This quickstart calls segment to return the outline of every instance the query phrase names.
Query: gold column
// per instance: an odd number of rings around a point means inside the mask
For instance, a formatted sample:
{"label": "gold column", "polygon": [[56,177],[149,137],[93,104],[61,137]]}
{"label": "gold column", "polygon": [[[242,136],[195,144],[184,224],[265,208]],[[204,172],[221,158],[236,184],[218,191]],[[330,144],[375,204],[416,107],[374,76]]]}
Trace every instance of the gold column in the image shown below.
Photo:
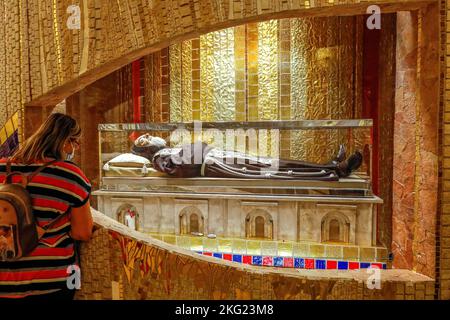
{"label": "gold column", "polygon": [[206,121],[235,120],[235,69],[234,46],[234,32],[233,27],[219,31],[210,33],[200,37],[200,64],[201,70],[200,74],[201,82],[200,91],[201,111],[205,110],[200,119]]}
{"label": "gold column", "polygon": [[[279,40],[278,45],[279,57],[279,65],[278,69],[279,75],[279,111],[281,120],[291,120],[291,91],[290,50],[291,46],[290,39],[290,19],[282,19],[279,23]],[[291,138],[290,131],[282,131],[280,134],[280,156],[283,158],[289,158],[291,146],[290,145]]]}
{"label": "gold column", "polygon": [[192,105],[192,44],[190,40],[183,42],[181,46],[181,54],[182,66],[181,77],[182,75],[181,84],[181,113],[183,122],[189,122],[193,120]]}
{"label": "gold column", "polygon": [[200,79],[200,40],[201,39],[197,38],[192,40],[192,71],[192,114],[193,120],[200,120]]}
{"label": "gold column", "polygon": [[[275,120],[279,118],[279,92],[278,83],[279,76],[278,45],[278,30],[279,20],[272,20],[265,22],[258,23],[258,80],[259,84],[258,89],[258,120]],[[258,139],[259,147],[259,155],[264,156],[279,157],[279,137],[272,137],[272,132],[260,130]]]}
{"label": "gold column", "polygon": [[213,118],[214,90],[214,67],[213,50],[212,46],[214,41],[214,33],[208,33],[200,37],[200,120],[207,121],[211,121]]}
{"label": "gold column", "polygon": [[259,85],[258,72],[258,23],[251,23],[246,25],[247,31],[246,37],[247,45],[247,113],[248,121],[254,121],[258,120],[258,101]]}
{"label": "gold column", "polygon": [[183,122],[182,87],[182,66],[181,51],[182,43],[178,43],[169,47],[169,54],[170,76],[170,122]]}
{"label": "gold column", "polygon": [[[292,19],[291,24],[291,72],[292,82],[291,93],[292,103],[291,110],[293,119],[343,119],[352,117],[354,102],[354,90],[353,71],[355,67],[355,42],[359,41],[355,34],[355,17],[328,17],[326,18],[314,18]],[[328,161],[335,153],[339,144],[347,142],[348,134],[347,130],[322,130],[318,131],[300,131],[293,133],[291,156],[295,158],[318,162]]]}
{"label": "gold column", "polygon": [[236,116],[236,121],[246,121],[247,117],[246,102],[246,39],[246,29],[245,24],[234,28],[234,33],[235,43],[234,47],[235,61],[235,94]]}
{"label": "gold column", "polygon": [[258,106],[258,120],[271,120],[278,119],[278,20],[271,20],[266,22],[262,22],[258,24]]}

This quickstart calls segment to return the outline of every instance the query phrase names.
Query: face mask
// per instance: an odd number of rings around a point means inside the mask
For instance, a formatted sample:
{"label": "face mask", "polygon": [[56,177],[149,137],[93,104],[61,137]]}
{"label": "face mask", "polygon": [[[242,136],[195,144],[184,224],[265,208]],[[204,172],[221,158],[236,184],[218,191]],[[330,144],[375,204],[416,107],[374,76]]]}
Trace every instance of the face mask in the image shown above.
{"label": "face mask", "polygon": [[70,154],[67,154],[66,159],[68,161],[72,161],[74,157],[75,153],[75,147],[74,149],[73,145],[71,141],[72,151]]}

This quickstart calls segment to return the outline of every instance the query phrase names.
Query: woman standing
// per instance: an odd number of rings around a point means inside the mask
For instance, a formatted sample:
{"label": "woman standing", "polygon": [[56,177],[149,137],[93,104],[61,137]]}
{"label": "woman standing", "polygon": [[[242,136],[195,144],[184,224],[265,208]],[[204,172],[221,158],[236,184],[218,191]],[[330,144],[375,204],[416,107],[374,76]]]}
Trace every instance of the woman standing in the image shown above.
{"label": "woman standing", "polygon": [[[73,270],[78,270],[78,263],[75,240],[88,241],[91,236],[93,224],[90,208],[89,198],[91,190],[91,184],[79,167],[72,162],[75,150],[79,148],[79,141],[81,130],[76,120],[64,114],[56,113],[51,115],[31,137],[27,139],[11,159],[11,172],[16,171],[29,175],[45,164],[48,165],[32,179],[26,187],[32,199],[32,207],[36,222],[41,227],[50,226],[39,241],[39,245],[27,256],[12,262],[0,261],[0,298],[51,299],[72,299],[75,292],[69,284]],[[7,159],[0,159],[0,184],[5,181]],[[20,183],[20,176],[14,176],[12,183]]]}

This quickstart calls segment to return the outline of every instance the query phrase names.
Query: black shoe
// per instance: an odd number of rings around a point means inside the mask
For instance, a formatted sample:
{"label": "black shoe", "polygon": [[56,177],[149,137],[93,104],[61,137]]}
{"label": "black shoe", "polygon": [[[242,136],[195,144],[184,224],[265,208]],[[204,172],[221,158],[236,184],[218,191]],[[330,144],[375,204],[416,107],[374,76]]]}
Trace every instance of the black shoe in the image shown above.
{"label": "black shoe", "polygon": [[361,165],[363,161],[363,157],[361,153],[357,151],[349,157],[346,161],[340,162],[337,166],[337,167],[336,171],[339,177],[345,177],[349,176],[352,172],[358,169]]}

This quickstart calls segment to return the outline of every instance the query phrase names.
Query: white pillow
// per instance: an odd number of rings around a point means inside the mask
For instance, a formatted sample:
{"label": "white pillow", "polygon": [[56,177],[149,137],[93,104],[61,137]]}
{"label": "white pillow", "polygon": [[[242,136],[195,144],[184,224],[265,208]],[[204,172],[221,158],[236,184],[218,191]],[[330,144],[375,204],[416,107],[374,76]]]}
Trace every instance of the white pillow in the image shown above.
{"label": "white pillow", "polygon": [[142,168],[144,165],[150,167],[151,165],[150,161],[147,158],[130,153],[126,153],[118,156],[109,161],[108,164],[112,166],[123,167],[127,167]]}

